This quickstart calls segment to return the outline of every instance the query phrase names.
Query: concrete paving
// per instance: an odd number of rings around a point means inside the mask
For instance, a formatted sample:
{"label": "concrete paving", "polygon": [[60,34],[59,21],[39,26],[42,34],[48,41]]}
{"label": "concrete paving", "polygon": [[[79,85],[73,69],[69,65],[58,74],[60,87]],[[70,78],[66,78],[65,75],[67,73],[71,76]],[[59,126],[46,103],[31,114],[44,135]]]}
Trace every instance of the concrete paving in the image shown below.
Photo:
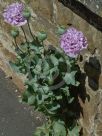
{"label": "concrete paving", "polygon": [[18,99],[18,95],[19,95],[15,90],[17,89],[14,84],[9,80],[11,79],[6,79],[4,74],[0,69],[0,136],[32,136],[32,135],[34,132],[36,127],[42,124],[42,115],[39,114],[34,112],[31,107],[28,106],[23,104],[19,103]]}

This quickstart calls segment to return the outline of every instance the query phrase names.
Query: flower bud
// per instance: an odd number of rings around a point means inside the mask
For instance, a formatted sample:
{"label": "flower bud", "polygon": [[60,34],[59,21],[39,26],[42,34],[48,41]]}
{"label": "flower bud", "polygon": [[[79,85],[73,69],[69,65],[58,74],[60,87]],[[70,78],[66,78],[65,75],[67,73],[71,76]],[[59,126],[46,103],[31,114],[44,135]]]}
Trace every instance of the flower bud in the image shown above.
{"label": "flower bud", "polygon": [[38,38],[41,42],[45,40],[47,38],[47,34],[45,32],[41,31],[40,33],[39,31],[37,38],[38,36]]}
{"label": "flower bud", "polygon": [[48,79],[48,83],[49,85],[53,85],[54,81],[53,79]]}
{"label": "flower bud", "polygon": [[58,26],[57,34],[60,35],[64,34],[66,30],[63,26],[59,27]]}
{"label": "flower bud", "polygon": [[18,36],[19,36],[19,31],[15,29],[11,30],[11,36],[15,38]]}
{"label": "flower bud", "polygon": [[31,15],[30,11],[26,10],[23,12],[23,17],[27,19],[28,20],[31,16]]}

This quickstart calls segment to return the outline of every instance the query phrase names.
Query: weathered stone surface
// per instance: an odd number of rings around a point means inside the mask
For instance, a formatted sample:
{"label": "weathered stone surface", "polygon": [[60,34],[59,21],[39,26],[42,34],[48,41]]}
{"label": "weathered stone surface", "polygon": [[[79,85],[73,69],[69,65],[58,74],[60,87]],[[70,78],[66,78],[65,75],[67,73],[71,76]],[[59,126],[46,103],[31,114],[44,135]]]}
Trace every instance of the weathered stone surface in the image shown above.
{"label": "weathered stone surface", "polygon": [[100,16],[102,16],[102,1],[100,0],[76,0],[78,1],[85,5],[86,6],[95,13],[99,15]]}
{"label": "weathered stone surface", "polygon": [[[102,26],[101,19],[98,13],[98,11],[95,11],[95,8],[91,8],[91,7],[96,7],[91,5],[94,5],[94,2],[97,6],[97,1],[92,2],[87,0],[88,4],[86,5],[92,10],[94,9],[94,13],[98,14],[94,14],[89,11],[90,10],[84,10],[87,8],[83,8],[83,5],[79,5],[81,4],[75,6],[76,2],[75,4],[73,1],[72,6],[69,2],[69,0],[49,0],[51,1],[45,0],[33,0],[29,2],[28,6],[29,6],[32,13],[32,19],[31,24],[33,32],[36,33],[40,30],[45,30],[48,34],[48,40],[46,40],[46,44],[51,44],[58,45],[58,38],[55,33],[56,31],[56,27],[59,25],[63,25],[67,27],[70,27],[66,24],[70,24],[83,32],[86,36],[88,40],[89,46],[89,50],[91,51],[87,51],[83,52],[84,58],[83,62],[80,63],[81,68],[85,74],[85,90],[81,90],[82,95],[86,95],[79,98],[81,105],[83,108],[83,116],[84,117],[80,118],[80,122],[83,128],[83,136],[101,136],[102,134],[102,112],[102,80],[101,69],[102,63],[102,32],[98,30],[102,30]],[[9,34],[10,30],[11,27],[3,21],[2,15],[1,13],[0,24],[0,67],[5,71],[8,76],[13,76],[13,78],[16,84],[22,89],[23,89],[23,85],[22,85],[24,77],[22,78],[21,79],[22,75],[15,74],[11,69],[8,62],[10,60],[14,60],[16,55],[14,51],[14,47],[12,45],[12,39]],[[9,3],[13,1],[14,0],[4,0],[6,1],[1,0],[0,3],[0,11],[2,11],[5,6]],[[24,28],[28,33],[28,38],[31,39],[31,37],[26,26]],[[23,36],[23,34],[21,31],[21,37],[19,41],[17,42],[20,42]],[[92,54],[95,48],[97,48],[94,55],[90,55]],[[100,1],[99,6],[102,2]],[[99,11],[101,12],[101,8]],[[83,79],[84,81],[84,76]]]}

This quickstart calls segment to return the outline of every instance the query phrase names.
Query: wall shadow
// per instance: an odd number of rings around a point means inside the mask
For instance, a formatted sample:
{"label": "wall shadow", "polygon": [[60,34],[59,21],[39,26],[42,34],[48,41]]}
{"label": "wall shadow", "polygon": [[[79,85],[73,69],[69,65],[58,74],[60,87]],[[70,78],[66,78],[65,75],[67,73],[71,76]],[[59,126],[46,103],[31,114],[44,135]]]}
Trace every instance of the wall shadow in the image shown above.
{"label": "wall shadow", "polygon": [[79,101],[79,97],[81,99],[84,104],[86,99],[89,101],[90,101],[90,96],[87,94],[85,85],[86,75],[87,74],[83,73],[79,70],[79,71],[76,76],[77,81],[79,81],[80,85],[78,87],[72,86],[71,85],[70,92],[71,94],[74,98],[74,100],[71,106],[71,108],[74,112],[75,114],[76,112],[76,117],[77,119],[80,118],[80,115],[84,116],[83,113],[83,107],[82,109],[81,105]]}
{"label": "wall shadow", "polygon": [[[72,115],[71,118],[67,118],[68,121],[72,122],[73,119],[73,123],[75,119],[76,121],[80,119],[80,117],[84,117],[83,110],[83,108],[79,100],[79,97],[84,104],[87,98],[88,101],[90,101],[90,96],[87,94],[85,84],[86,78],[86,74],[81,72],[80,68],[78,66],[78,70],[79,69],[77,74],[76,77],[77,81],[81,82],[79,83],[81,84],[77,87],[73,86],[70,86],[70,93],[73,98],[74,96],[74,101],[69,105],[67,105],[67,106],[70,112],[71,110],[71,113],[74,113],[73,117]],[[83,134],[83,128],[81,128],[79,135],[82,136]],[[74,125],[73,126],[74,128]]]}
{"label": "wall shadow", "polygon": [[[85,63],[84,67],[84,71],[86,72],[82,73],[80,69],[81,68],[77,68],[79,69],[77,75],[76,74],[76,78],[80,83],[81,84],[77,87],[73,86],[71,86],[70,91],[71,95],[74,97],[74,101],[73,102],[70,106],[70,110],[74,113],[75,113],[74,119],[78,120],[82,115],[84,117],[83,111],[83,107],[81,105],[79,101],[79,97],[84,104],[87,98],[87,101],[90,101],[90,96],[87,94],[86,89],[86,79],[88,76],[88,83],[91,88],[93,91],[97,91],[99,88],[99,78],[101,74],[101,66],[99,60],[96,58],[98,57],[92,56],[89,58],[89,61]],[[81,128],[80,135],[81,136],[83,135],[83,128]]]}
{"label": "wall shadow", "polygon": [[89,60],[89,62],[86,62],[84,66],[84,71],[86,72],[86,76],[88,76],[88,83],[91,88],[93,91],[97,91],[99,88],[99,78],[101,74],[101,65],[99,61],[96,57],[90,57]]}
{"label": "wall shadow", "polygon": [[85,20],[90,24],[96,28],[100,31],[102,31],[102,17],[97,14],[96,14],[86,7],[86,6],[79,2],[75,0],[57,0],[60,2],[65,6],[67,7],[77,14]]}
{"label": "wall shadow", "polygon": [[[74,119],[78,120],[81,116],[82,115],[84,119],[83,108],[80,103],[78,98],[80,98],[84,104],[86,99],[88,100],[86,101],[90,101],[90,96],[87,94],[86,89],[85,83],[86,81],[87,76],[88,78],[88,83],[90,87],[93,91],[97,91],[99,88],[99,80],[101,73],[101,66],[99,60],[96,58],[98,57],[92,56],[89,59],[89,61],[85,63],[84,68],[85,73],[82,73],[79,69],[79,72],[78,72],[76,77],[77,79],[80,83],[81,84],[77,87],[72,86],[70,91],[71,95],[75,98],[73,102],[70,106],[71,107],[71,111],[75,113],[75,115],[76,115]],[[80,132],[80,136],[83,136],[83,128],[81,128]]]}

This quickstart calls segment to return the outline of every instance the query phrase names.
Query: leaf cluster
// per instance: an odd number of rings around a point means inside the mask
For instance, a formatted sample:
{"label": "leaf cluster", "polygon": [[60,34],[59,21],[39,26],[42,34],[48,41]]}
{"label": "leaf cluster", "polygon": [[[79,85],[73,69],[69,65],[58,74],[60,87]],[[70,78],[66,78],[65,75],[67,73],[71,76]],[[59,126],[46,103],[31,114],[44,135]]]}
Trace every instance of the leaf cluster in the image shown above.
{"label": "leaf cluster", "polygon": [[[68,131],[69,132],[69,136],[74,136],[72,131],[67,129],[65,125],[66,125],[65,121],[64,112],[68,113],[67,116],[72,117],[73,117],[74,113],[71,113],[70,109],[68,107],[73,103],[74,99],[70,92],[71,90],[71,86],[78,86],[78,81],[76,80],[76,76],[78,69],[75,59],[73,59],[67,56],[61,49],[57,47],[55,48],[52,46],[46,47],[38,41],[35,41],[31,42],[23,43],[19,46],[23,52],[22,52],[18,49],[16,49],[17,55],[16,63],[10,62],[12,68],[17,72],[19,72],[26,75],[27,79],[25,82],[26,89],[22,97],[22,101],[25,102],[34,107],[35,110],[42,112],[48,117],[53,120],[52,123],[43,126],[36,132],[35,136],[63,136],[67,136]],[[75,133],[77,133],[76,130],[75,128]],[[53,121],[56,120],[57,118],[57,121]]]}

